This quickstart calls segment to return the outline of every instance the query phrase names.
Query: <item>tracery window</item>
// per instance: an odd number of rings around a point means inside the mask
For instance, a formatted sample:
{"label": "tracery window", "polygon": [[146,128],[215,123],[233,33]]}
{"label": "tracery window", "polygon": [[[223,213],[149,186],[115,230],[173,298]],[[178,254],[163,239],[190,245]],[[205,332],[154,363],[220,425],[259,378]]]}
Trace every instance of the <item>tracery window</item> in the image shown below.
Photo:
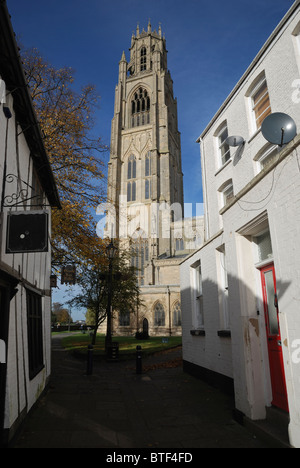
{"label": "tracery window", "polygon": [[154,314],[154,325],[158,327],[162,327],[165,326],[165,311],[163,305],[159,302],[155,305]]}
{"label": "tracery window", "polygon": [[182,322],[181,321],[181,306],[180,302],[176,302],[173,309],[173,325],[176,326],[181,326]]}
{"label": "tracery window", "polygon": [[134,127],[139,126],[146,125],[150,123],[150,98],[146,89],[140,87],[135,93],[131,102],[131,126]]}

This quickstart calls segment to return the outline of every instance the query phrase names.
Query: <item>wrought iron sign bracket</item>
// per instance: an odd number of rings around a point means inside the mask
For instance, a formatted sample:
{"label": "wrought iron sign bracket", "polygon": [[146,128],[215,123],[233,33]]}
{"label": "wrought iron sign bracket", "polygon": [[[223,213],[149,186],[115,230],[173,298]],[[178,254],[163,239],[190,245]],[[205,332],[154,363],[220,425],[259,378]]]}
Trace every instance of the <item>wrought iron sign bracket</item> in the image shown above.
{"label": "wrought iron sign bracket", "polygon": [[[26,186],[26,188],[21,188],[16,192],[9,195],[4,196],[3,203],[2,207],[9,208],[17,207],[23,205],[28,201],[41,199],[40,195],[29,196],[29,191],[35,191],[34,187],[29,184],[17,176],[13,174],[7,174],[5,178],[5,184],[12,184],[15,182],[19,183],[20,182]],[[46,205],[43,201],[42,203],[30,204],[30,207],[47,207],[52,205]]]}

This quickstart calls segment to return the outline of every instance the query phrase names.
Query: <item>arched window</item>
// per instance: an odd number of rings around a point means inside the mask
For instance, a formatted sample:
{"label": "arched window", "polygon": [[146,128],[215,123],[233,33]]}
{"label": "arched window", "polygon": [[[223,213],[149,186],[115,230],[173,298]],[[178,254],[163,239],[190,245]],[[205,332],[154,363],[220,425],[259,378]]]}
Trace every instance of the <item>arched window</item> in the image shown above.
{"label": "arched window", "polygon": [[155,305],[154,314],[154,326],[159,327],[164,327],[165,325],[165,313],[163,305],[159,302]]}
{"label": "arched window", "polygon": [[139,88],[135,93],[131,102],[131,126],[134,127],[139,126],[146,125],[150,123],[150,99],[147,91],[143,88]]}
{"label": "arched window", "polygon": [[220,203],[221,201],[221,208],[225,207],[232,199],[234,196],[234,191],[233,186],[232,179],[231,179],[222,184],[222,185],[218,190],[221,196]]}
{"label": "arched window", "polygon": [[144,48],[143,46],[141,50],[140,65],[140,71],[145,71],[147,67],[147,54],[145,46]]}
{"label": "arched window", "polygon": [[173,312],[173,325],[176,326],[181,326],[181,305],[179,301],[174,305]]}

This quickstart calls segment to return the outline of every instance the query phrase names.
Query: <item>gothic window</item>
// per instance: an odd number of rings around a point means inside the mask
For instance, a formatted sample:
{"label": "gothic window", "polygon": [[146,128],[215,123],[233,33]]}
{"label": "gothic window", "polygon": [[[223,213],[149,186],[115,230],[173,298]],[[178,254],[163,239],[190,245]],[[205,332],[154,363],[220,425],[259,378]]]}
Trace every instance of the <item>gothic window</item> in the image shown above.
{"label": "gothic window", "polygon": [[140,67],[140,71],[145,71],[147,67],[146,68],[147,62],[147,56],[146,49],[144,46],[141,50]]}
{"label": "gothic window", "polygon": [[132,155],[129,157],[128,164],[128,177],[127,175],[128,180],[132,179],[136,179],[136,159],[134,155]]}
{"label": "gothic window", "polygon": [[146,125],[150,123],[150,99],[146,90],[140,87],[135,93],[131,102],[131,126],[134,127],[139,126]]}
{"label": "gothic window", "polygon": [[159,327],[164,327],[165,325],[165,311],[163,305],[159,302],[155,305],[154,316],[154,326]]}
{"label": "gothic window", "polygon": [[145,178],[146,176],[145,183],[145,198],[146,200],[150,199],[152,195],[151,190],[151,178],[150,180],[152,168],[151,167],[151,153],[149,150],[145,158]]}
{"label": "gothic window", "polygon": [[130,155],[128,162],[127,171],[127,178],[129,182],[127,184],[127,201],[129,202],[136,201],[136,182],[133,180],[136,179],[136,159],[134,155]]}
{"label": "gothic window", "polygon": [[173,325],[176,326],[181,326],[181,306],[180,302],[178,302],[174,305],[173,312]]}

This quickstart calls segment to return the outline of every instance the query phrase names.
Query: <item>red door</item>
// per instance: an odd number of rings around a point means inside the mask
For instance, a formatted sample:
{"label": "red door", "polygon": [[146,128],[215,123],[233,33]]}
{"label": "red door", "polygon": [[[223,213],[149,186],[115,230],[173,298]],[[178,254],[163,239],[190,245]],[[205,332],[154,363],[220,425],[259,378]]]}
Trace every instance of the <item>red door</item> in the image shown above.
{"label": "red door", "polygon": [[287,396],[285,377],[283,359],[282,346],[279,323],[278,310],[278,305],[274,265],[272,264],[261,270],[262,285],[265,316],[269,358],[273,398],[272,405],[280,408],[285,411],[289,411]]}

